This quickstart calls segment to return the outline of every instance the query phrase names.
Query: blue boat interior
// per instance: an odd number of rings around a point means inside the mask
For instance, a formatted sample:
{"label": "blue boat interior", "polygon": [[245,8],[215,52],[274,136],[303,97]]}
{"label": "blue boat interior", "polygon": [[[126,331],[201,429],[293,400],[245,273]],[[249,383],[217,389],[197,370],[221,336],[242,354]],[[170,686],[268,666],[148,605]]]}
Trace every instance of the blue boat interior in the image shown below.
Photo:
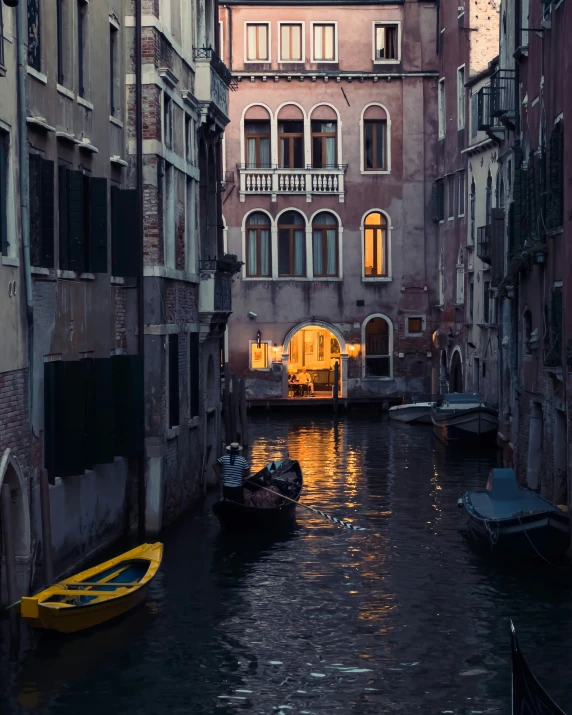
{"label": "blue boat interior", "polygon": [[[98,573],[92,577],[83,581],[82,584],[92,584],[97,587],[97,591],[108,591],[113,592],[119,585],[123,585],[140,581],[146,574],[150,565],[148,561],[140,560],[132,560],[134,561],[120,563],[104,571]],[[87,596],[88,590],[85,596],[75,596],[55,595],[45,601],[46,603],[51,602],[64,602],[73,603],[76,605],[84,605],[94,600],[98,596]],[[100,586],[99,583],[112,574],[117,574]],[[73,587],[72,583],[69,588]]]}
{"label": "blue boat interior", "polygon": [[477,491],[471,491],[467,493],[470,503],[479,516],[488,519],[506,519],[532,512],[560,511],[557,507],[535,493],[519,486],[514,469],[496,469],[491,470],[485,490]]}
{"label": "blue boat interior", "polygon": [[450,404],[468,404],[481,403],[482,399],[481,395],[477,393],[449,393],[443,396],[443,402]]}

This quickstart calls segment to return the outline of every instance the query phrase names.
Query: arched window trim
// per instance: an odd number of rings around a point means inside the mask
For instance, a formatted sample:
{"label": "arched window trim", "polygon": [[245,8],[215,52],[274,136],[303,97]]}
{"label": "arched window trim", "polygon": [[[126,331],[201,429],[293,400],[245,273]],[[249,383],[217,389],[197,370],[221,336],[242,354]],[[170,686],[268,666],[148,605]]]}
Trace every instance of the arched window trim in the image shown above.
{"label": "arched window trim", "polygon": [[[379,208],[371,208],[363,214],[360,225],[361,243],[361,251],[362,255],[361,262],[362,282],[388,282],[392,281],[392,232],[393,228],[389,214],[385,211]],[[373,213],[380,213],[385,216],[387,223],[387,237],[386,241],[387,249],[387,275],[382,277],[373,277],[365,275],[365,221],[367,216]]]}
{"label": "arched window trim", "polygon": [[[373,102],[364,106],[361,113],[359,125],[360,141],[360,173],[366,175],[383,175],[391,173],[391,121],[390,114],[386,106],[378,102]],[[383,109],[386,115],[386,140],[387,166],[387,170],[365,170],[365,154],[364,137],[365,115],[367,109],[374,106]]]}
{"label": "arched window trim", "polygon": [[[281,281],[303,281],[312,280],[311,249],[311,226],[306,215],[299,208],[290,206],[283,209],[276,215],[274,222],[272,236],[272,276],[274,280]],[[280,217],[290,211],[295,211],[303,217],[305,224],[305,275],[301,276],[280,276],[278,266],[278,226],[280,222]]]}
{"label": "arched window trim", "polygon": [[340,165],[343,163],[342,140],[342,122],[340,114],[338,110],[333,104],[326,102],[319,102],[310,109],[308,113],[307,122],[305,126],[306,148],[306,166],[312,166],[311,139],[311,125],[312,115],[317,108],[324,106],[331,108],[336,113],[337,133],[337,164]]}
{"label": "arched window trim", "polygon": [[[394,379],[393,364],[393,352],[394,332],[392,320],[387,315],[380,313],[375,313],[370,315],[363,321],[361,329],[361,343],[362,365],[362,379],[376,381],[386,381]],[[389,376],[385,377],[366,376],[366,326],[373,318],[382,318],[387,322],[389,334]]]}
{"label": "arched window trim", "polygon": [[342,249],[343,243],[343,232],[344,230],[341,218],[337,212],[329,208],[322,208],[315,211],[309,218],[308,223],[310,231],[310,249],[312,252],[312,227],[315,217],[324,212],[332,214],[336,218],[338,226],[338,276],[319,276],[315,277],[313,274],[313,254],[310,269],[308,272],[308,277],[316,281],[339,281],[343,279],[343,263],[342,259],[343,253]]}
{"label": "arched window trim", "polygon": [[[242,279],[248,281],[254,280],[257,281],[266,281],[273,280],[276,275],[274,263],[276,248],[276,242],[277,230],[275,221],[269,212],[262,208],[254,208],[246,213],[243,217],[241,229],[241,237],[242,259],[244,263],[242,267]],[[246,233],[246,226],[248,222],[248,217],[254,213],[264,213],[269,219],[271,230],[271,276],[247,276],[247,258]]]}
{"label": "arched window trim", "polygon": [[274,153],[273,148],[276,142],[276,125],[275,118],[269,106],[261,102],[253,102],[245,107],[243,110],[240,121],[240,162],[244,167],[246,164],[246,151],[245,132],[244,134],[246,117],[247,112],[254,107],[262,107],[268,114],[268,120],[270,123],[270,128],[271,132],[270,137],[271,149],[270,153],[271,163],[274,163]]}
{"label": "arched window trim", "polygon": [[287,101],[280,104],[272,116],[271,121],[271,143],[272,141],[271,152],[272,162],[274,166],[279,166],[279,152],[278,129],[279,116],[282,109],[288,106],[294,106],[299,109],[302,113],[304,129],[304,170],[311,162],[311,148],[309,115],[305,110],[303,106],[294,101]]}

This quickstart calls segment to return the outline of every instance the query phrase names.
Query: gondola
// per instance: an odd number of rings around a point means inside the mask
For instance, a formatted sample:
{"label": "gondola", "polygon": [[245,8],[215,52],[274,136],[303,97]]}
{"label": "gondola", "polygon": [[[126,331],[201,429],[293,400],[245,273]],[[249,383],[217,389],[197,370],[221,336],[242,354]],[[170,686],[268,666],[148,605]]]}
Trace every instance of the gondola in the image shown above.
{"label": "gondola", "polygon": [[510,624],[511,634],[512,668],[512,715],[565,715],[564,711],[554,702],[538,682],[528,666],[520,650],[514,626],[511,620]]}
{"label": "gondola", "polygon": [[[236,532],[245,532],[260,531],[274,532],[291,525],[295,518],[296,504],[290,501],[282,500],[277,506],[267,508],[250,506],[227,500],[220,500],[213,505],[213,511],[223,529]],[[257,484],[274,489],[297,502],[300,497],[303,486],[303,476],[299,461],[287,459],[281,461],[274,461],[269,463],[252,477],[248,481],[252,489],[256,489]]]}

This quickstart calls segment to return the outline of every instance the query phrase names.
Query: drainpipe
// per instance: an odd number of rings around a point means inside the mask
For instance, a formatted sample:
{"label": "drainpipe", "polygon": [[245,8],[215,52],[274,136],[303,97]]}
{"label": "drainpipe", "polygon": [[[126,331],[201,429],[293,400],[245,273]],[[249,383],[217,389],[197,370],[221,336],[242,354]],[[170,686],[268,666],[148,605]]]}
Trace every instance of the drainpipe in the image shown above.
{"label": "drainpipe", "polygon": [[[139,266],[137,286],[137,297],[138,309],[137,316],[138,338],[138,352],[144,362],[144,281],[143,277],[144,269],[143,229],[143,129],[142,106],[142,4],[141,0],[135,0],[135,122],[136,144],[136,185],[138,196],[138,233],[140,238],[139,247]],[[139,454],[138,465],[138,538],[142,544],[145,540],[146,493],[145,476],[145,454],[144,450]]]}

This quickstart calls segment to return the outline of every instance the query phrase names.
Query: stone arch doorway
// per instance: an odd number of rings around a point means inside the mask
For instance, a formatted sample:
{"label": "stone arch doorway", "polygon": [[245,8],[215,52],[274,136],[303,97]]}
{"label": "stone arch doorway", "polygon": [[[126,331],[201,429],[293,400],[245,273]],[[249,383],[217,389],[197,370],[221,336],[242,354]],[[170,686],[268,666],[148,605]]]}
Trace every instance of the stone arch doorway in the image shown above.
{"label": "stone arch doorway", "polygon": [[289,396],[288,377],[305,369],[314,377],[314,393],[316,397],[331,397],[332,393],[334,363],[339,361],[340,369],[340,397],[347,397],[347,369],[348,349],[345,339],[339,330],[331,324],[324,321],[312,320],[298,324],[287,333],[284,340],[282,355],[283,398]]}
{"label": "stone arch doorway", "polygon": [[452,356],[449,377],[450,392],[463,392],[463,383],[462,364],[460,354],[456,349]]}
{"label": "stone arch doorway", "polygon": [[[16,563],[16,589],[19,595],[27,591],[29,577],[31,534],[27,494],[23,474],[17,457],[7,448],[0,459],[0,489],[7,485],[10,490],[10,516],[13,550]],[[3,543],[0,564],[0,602],[7,603],[6,556]],[[0,513],[0,527],[2,517]]]}

